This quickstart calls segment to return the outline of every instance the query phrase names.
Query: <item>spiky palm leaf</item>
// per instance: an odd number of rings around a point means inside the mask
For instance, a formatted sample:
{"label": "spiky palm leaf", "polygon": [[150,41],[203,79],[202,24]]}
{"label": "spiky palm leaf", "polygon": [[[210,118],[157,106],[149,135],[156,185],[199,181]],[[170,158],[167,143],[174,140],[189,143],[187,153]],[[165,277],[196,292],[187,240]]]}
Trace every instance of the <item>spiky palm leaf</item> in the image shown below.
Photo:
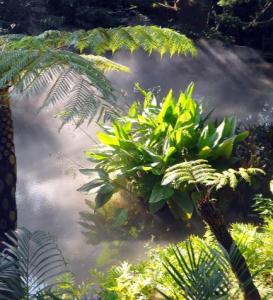
{"label": "spiky palm leaf", "polygon": [[[42,91],[49,87],[49,92],[44,101],[41,108],[66,100],[63,116],[64,123],[73,120],[79,125],[86,119],[92,120],[95,114],[108,103],[112,108],[116,103],[113,88],[104,75],[104,71],[129,71],[125,67],[99,55],[109,51],[115,52],[120,49],[134,51],[140,48],[149,53],[156,51],[163,55],[167,53],[171,55],[178,54],[190,54],[195,55],[196,49],[188,38],[170,29],[164,29],[154,26],[136,26],[132,27],[123,27],[108,29],[99,28],[88,31],[67,32],[49,31],[34,37],[9,36],[0,38],[0,89],[11,85],[14,92],[29,96]],[[94,53],[91,55],[81,55],[74,52],[85,50]]]}
{"label": "spiky palm leaf", "polygon": [[217,190],[227,185],[234,189],[235,189],[241,179],[250,182],[252,176],[256,174],[264,174],[263,170],[256,168],[241,168],[238,170],[232,169],[224,170],[223,172],[219,172],[210,165],[207,160],[199,159],[198,160],[188,161],[175,165],[167,169],[164,176],[162,181],[162,185],[166,185],[171,184],[176,187],[192,185],[203,185],[209,187],[213,187]]}
{"label": "spiky palm leaf", "polygon": [[[181,249],[177,247],[173,247],[172,251],[175,261],[172,261],[166,256],[164,265],[168,273],[179,287],[181,290],[182,296],[189,300],[222,300],[227,299],[228,292],[230,284],[229,275],[229,264],[222,253],[217,249],[204,244],[198,253],[194,250],[194,246],[191,239],[190,239],[185,242],[185,249]],[[161,292],[168,300],[170,298]]]}
{"label": "spiky palm leaf", "polygon": [[54,279],[65,271],[65,263],[61,252],[53,239],[47,233],[40,231],[31,232],[24,228],[16,230],[13,234],[8,235],[9,243],[6,243],[6,248],[0,256],[0,299],[6,299],[10,300],[15,299],[44,299],[54,285]]}

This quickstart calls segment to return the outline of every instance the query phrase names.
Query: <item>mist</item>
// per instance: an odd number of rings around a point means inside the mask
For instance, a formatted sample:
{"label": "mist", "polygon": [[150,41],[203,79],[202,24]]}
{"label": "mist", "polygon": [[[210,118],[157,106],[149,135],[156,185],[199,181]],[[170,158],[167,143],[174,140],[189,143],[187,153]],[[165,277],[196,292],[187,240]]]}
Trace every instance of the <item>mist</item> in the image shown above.
{"label": "mist", "polygon": [[[90,167],[84,156],[84,151],[94,144],[99,127],[95,123],[77,130],[70,124],[58,133],[59,123],[50,110],[36,115],[38,97],[29,101],[23,99],[15,101],[12,109],[15,129],[15,141],[17,153],[18,177],[17,195],[18,209],[18,225],[27,227],[32,230],[39,229],[49,232],[55,237],[70,265],[71,270],[80,278],[84,278],[86,270],[97,266],[97,258],[101,252],[102,246],[87,245],[84,237],[81,233],[82,229],[78,223],[79,219],[79,211],[86,209],[83,195],[76,191],[87,179],[78,172],[79,168]],[[260,57],[259,53],[245,47],[226,47],[218,42],[210,43],[202,41],[198,44],[199,52],[196,58],[185,57],[161,58],[157,54],[149,56],[140,51],[132,55],[122,52],[115,55],[114,60],[130,67],[132,73],[128,74],[112,73],[108,75],[115,88],[122,91],[127,96],[119,97],[120,105],[127,105],[134,100],[141,100],[134,90],[134,83],[138,82],[146,89],[153,88],[163,95],[172,87],[176,93],[185,89],[190,82],[195,82],[196,88],[194,96],[203,101],[210,108],[215,108],[215,116],[230,115],[236,115],[243,121],[250,119],[254,120],[261,110],[264,104],[273,104],[273,68]],[[143,246],[148,241],[137,241],[123,247],[130,247],[130,251],[123,251],[114,263],[119,259],[139,259],[144,256]]]}

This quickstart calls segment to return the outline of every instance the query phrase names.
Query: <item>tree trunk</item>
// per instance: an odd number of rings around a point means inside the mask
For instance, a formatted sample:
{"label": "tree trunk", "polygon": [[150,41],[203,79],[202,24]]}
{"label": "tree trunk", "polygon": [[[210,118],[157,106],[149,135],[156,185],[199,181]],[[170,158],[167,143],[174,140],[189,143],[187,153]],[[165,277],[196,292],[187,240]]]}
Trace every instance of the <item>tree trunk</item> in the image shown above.
{"label": "tree trunk", "polygon": [[260,300],[261,298],[257,289],[253,282],[250,271],[244,258],[234,241],[229,232],[225,223],[222,215],[213,202],[207,196],[198,201],[198,208],[202,218],[209,226],[211,230],[215,236],[218,242],[222,245],[229,255],[231,267],[239,282],[244,295],[244,300]]}
{"label": "tree trunk", "polygon": [[17,221],[17,212],[15,195],[16,189],[16,182],[17,178],[16,171],[16,162],[14,142],[13,126],[8,88],[4,89],[0,89],[0,252],[4,249],[2,242],[6,240],[5,233],[9,232],[16,229]]}

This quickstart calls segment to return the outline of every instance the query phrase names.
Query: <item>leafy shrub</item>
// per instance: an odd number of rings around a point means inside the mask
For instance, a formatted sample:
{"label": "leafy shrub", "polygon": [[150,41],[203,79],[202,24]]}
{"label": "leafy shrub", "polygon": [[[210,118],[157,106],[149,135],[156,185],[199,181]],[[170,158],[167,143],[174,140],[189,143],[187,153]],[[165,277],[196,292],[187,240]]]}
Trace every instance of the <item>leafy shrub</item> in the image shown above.
{"label": "leafy shrub", "polygon": [[[169,187],[160,186],[166,169],[185,160],[206,159],[214,166],[223,167],[232,163],[236,145],[248,136],[248,131],[237,133],[236,117],[228,117],[219,122],[210,120],[211,113],[205,114],[202,104],[193,99],[194,84],[191,84],[185,92],[181,92],[177,99],[171,89],[162,102],[158,102],[153,92],[143,90],[138,85],[138,89],[144,97],[144,104],[133,103],[127,115],[115,119],[111,126],[102,126],[103,132],[97,133],[101,144],[91,151],[86,152],[89,160],[95,163],[95,168],[80,171],[92,179],[78,190],[88,193],[96,193],[96,209],[105,205],[115,193],[122,189],[127,190],[142,199],[151,212],[155,213],[166,205],[175,215],[187,217],[191,216],[194,206],[190,195]],[[177,198],[182,199],[179,206],[175,203]]]}
{"label": "leafy shrub", "polygon": [[[165,248],[158,246],[154,249],[149,250],[147,259],[138,264],[130,264],[125,262],[118,266],[113,267],[106,273],[102,273],[94,271],[90,273],[97,281],[100,285],[101,289],[100,294],[103,300],[110,299],[136,300],[145,299],[164,299],[158,291],[165,294],[170,299],[198,299],[196,298],[185,298],[183,287],[179,286],[177,282],[164,266],[164,262],[168,261],[175,268],[181,272],[178,274],[185,274],[185,270],[181,269],[181,258],[187,262],[187,271],[189,276],[185,278],[185,284],[189,284],[191,280],[199,280],[200,287],[202,285],[204,294],[209,290],[212,284],[216,284],[217,281],[211,282],[206,279],[200,272],[207,272],[209,279],[213,271],[221,266],[219,271],[222,277],[222,282],[224,286],[223,292],[227,292],[225,288],[229,286],[229,297],[224,299],[241,299],[241,297],[236,280],[229,267],[226,263],[215,241],[210,232],[207,232],[203,239],[192,235],[187,241],[179,243],[177,246],[179,253],[174,250],[176,246],[170,245]],[[248,224],[233,224],[231,228],[232,235],[247,261],[252,273],[255,274],[255,280],[262,295],[268,299],[273,295],[272,283],[273,277],[273,255],[272,251],[273,237],[273,219],[267,219],[264,226],[260,228],[256,226]],[[202,261],[198,260],[199,257],[204,255],[204,251],[211,260],[209,253],[217,253],[218,257],[218,263],[213,262],[213,267],[208,264],[213,261],[202,258]],[[199,261],[199,275],[195,273]],[[194,254],[196,265],[192,259],[190,266],[189,260],[193,258]],[[219,278],[215,272],[215,278]]]}

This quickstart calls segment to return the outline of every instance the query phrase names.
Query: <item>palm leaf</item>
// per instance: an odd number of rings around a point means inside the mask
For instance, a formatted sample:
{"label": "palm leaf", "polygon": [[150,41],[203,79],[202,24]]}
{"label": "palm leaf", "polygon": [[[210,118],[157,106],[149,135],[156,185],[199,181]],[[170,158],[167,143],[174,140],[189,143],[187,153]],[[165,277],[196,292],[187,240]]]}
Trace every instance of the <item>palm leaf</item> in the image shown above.
{"label": "palm leaf", "polygon": [[36,231],[32,233],[28,230],[24,228],[15,230],[15,232],[7,236],[9,241],[6,245],[4,252],[0,256],[0,295],[5,294],[4,299],[42,299],[41,297],[50,291],[54,284],[54,279],[65,271],[65,264],[64,259],[56,243],[48,234],[41,231]]}
{"label": "palm leaf", "polygon": [[[191,239],[190,239],[185,242],[185,249],[181,249],[177,247],[172,248],[172,253],[174,257],[172,261],[166,256],[164,265],[168,273],[180,289],[182,294],[186,299],[193,300],[207,299],[205,300],[227,299],[227,296],[230,284],[229,277],[229,266],[228,262],[218,249],[216,249],[204,244],[198,253],[194,250],[194,246]],[[165,295],[166,299],[169,298]]]}

